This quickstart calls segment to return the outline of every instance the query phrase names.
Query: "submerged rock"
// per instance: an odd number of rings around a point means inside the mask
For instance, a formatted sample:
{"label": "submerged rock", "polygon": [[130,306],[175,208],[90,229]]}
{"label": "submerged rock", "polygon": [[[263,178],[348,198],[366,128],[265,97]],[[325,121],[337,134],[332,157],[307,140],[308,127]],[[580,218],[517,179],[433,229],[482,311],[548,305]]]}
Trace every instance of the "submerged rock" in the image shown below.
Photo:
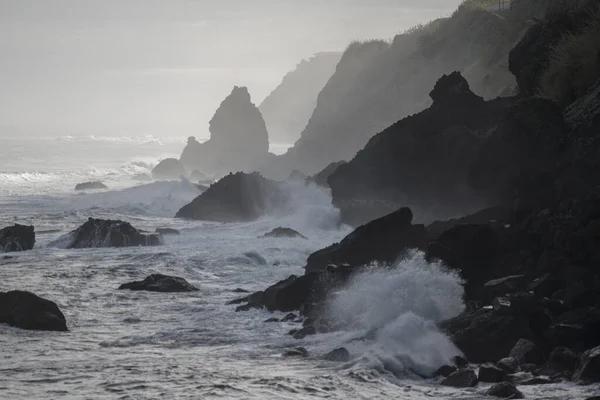
{"label": "submerged rock", "polygon": [[307,238],[303,235],[296,231],[290,228],[278,227],[269,232],[262,236],[260,237],[265,238],[301,238],[306,240]]}
{"label": "submerged rock", "polygon": [[66,324],[66,320],[63,314],[54,302],[44,299],[32,293],[24,291],[9,291],[8,293],[0,292],[0,323],[7,324],[19,328],[29,330],[60,331],[68,331]]}
{"label": "submerged rock", "polygon": [[90,218],[86,222],[74,231],[62,236],[58,239],[50,244],[50,246],[65,248],[90,248],[113,247],[150,246],[163,245],[163,237],[159,234],[143,234],[128,223],[118,220],[106,220]]}
{"label": "submerged rock", "polygon": [[301,357],[305,358],[309,356],[309,353],[307,349],[303,347],[299,347],[295,348],[286,350],[283,354],[284,357]]}
{"label": "submerged rock", "polygon": [[86,182],[77,184],[75,188],[76,191],[85,190],[96,190],[105,189],[109,188],[106,185],[99,181],[92,181],[90,182]]}
{"label": "submerged rock", "polygon": [[33,226],[28,226],[16,224],[13,226],[4,228],[0,230],[0,252],[14,252],[30,250],[35,246],[35,232]]}
{"label": "submerged rock", "polygon": [[502,382],[495,384],[485,393],[489,396],[499,397],[505,399],[520,399],[524,398],[523,394],[517,389],[515,385],[509,382]]}
{"label": "submerged rock", "polygon": [[165,180],[177,180],[184,176],[188,176],[184,168],[177,159],[172,158],[168,158],[161,161],[152,171],[152,176],[154,179]]}
{"label": "submerged rock", "polygon": [[444,365],[443,366],[439,368],[433,373],[432,377],[436,378],[437,377],[447,377],[457,371],[457,366]]}
{"label": "submerged rock", "polygon": [[170,228],[158,228],[154,231],[158,234],[160,234],[164,236],[169,235],[180,235],[180,231]]}
{"label": "submerged rock", "polygon": [[346,362],[350,360],[350,354],[347,349],[342,347],[343,348],[338,348],[333,350],[325,355],[324,358],[325,360],[337,362]]}
{"label": "submerged rock", "polygon": [[199,290],[184,279],[180,277],[169,276],[160,274],[152,274],[144,279],[143,281],[136,281],[124,284],[119,287],[119,290],[126,289],[137,291],[166,292],[186,292],[195,291]]}
{"label": "submerged rock", "polygon": [[476,373],[471,369],[460,369],[447,377],[440,383],[445,386],[449,386],[459,388],[464,388],[473,387],[478,384],[478,379]]}
{"label": "submerged rock", "polygon": [[287,198],[279,183],[266,179],[257,173],[248,174],[240,172],[235,174],[230,174],[209,187],[209,188],[190,203],[182,208],[177,212],[176,217],[197,220],[202,220],[224,222],[236,222],[253,221],[264,215],[269,211],[283,207],[287,202]]}

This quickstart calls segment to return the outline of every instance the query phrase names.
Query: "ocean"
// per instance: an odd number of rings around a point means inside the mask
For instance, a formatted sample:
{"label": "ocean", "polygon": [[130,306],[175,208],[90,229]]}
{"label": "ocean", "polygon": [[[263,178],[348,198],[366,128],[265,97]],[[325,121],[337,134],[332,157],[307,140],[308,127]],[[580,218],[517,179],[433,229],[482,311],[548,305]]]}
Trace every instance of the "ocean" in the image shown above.
{"label": "ocean", "polygon": [[[67,318],[69,333],[23,331],[0,324],[0,399],[207,399],[350,399],[482,399],[489,385],[459,390],[440,386],[436,381],[419,378],[419,373],[431,372],[459,352],[435,324],[463,311],[461,279],[440,265],[428,264],[419,252],[397,263],[395,269],[367,269],[331,298],[329,313],[346,325],[343,331],[294,339],[286,333],[300,325],[294,322],[266,323],[266,319],[285,315],[261,310],[239,312],[225,303],[240,296],[235,289],[260,290],[292,274],[302,274],[308,254],[342,239],[352,229],[339,224],[339,212],[332,205],[327,190],[290,182],[294,201],[286,214],[269,215],[254,223],[228,224],[173,219],[177,210],[199,194],[198,188],[186,180],[143,183],[132,180],[134,174],[147,173],[162,158],[181,154],[186,138],[65,136],[40,139],[4,138],[0,147],[0,227],[18,223],[36,226],[36,247],[30,252],[0,254],[0,291],[24,289],[56,302]],[[181,236],[167,236],[162,247],[67,250],[48,246],[52,241],[82,224],[88,217],[122,219],[147,232],[164,226],[181,230]],[[169,294],[116,290],[122,283],[142,279],[153,272],[181,276],[201,290],[193,293]],[[597,387],[565,383],[518,388],[530,399],[582,399],[599,392]],[[258,237],[278,226],[295,228],[309,239],[263,239]],[[339,346],[349,349],[351,361],[343,363],[324,361],[323,355]],[[99,191],[74,192],[76,183],[101,179],[109,188]],[[308,350],[309,358],[290,358],[281,356],[286,349],[302,346]]]}

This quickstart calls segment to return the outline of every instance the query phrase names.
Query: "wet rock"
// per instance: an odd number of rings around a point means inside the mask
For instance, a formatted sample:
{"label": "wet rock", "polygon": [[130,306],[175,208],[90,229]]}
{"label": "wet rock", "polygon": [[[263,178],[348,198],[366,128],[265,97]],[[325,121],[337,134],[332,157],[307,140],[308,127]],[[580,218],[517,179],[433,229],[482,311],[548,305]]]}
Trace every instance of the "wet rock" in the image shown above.
{"label": "wet rock", "polygon": [[120,290],[127,289],[137,291],[144,290],[142,291],[161,292],[184,292],[197,291],[198,289],[192,285],[183,278],[158,274],[152,274],[144,279],[143,281],[136,281],[124,284],[119,287]]}
{"label": "wet rock", "polygon": [[478,376],[478,380],[481,382],[496,383],[504,381],[507,375],[506,371],[492,364],[483,364],[479,369]]}
{"label": "wet rock", "polygon": [[181,218],[222,222],[240,222],[253,221],[264,215],[269,211],[275,211],[284,207],[287,203],[288,197],[280,183],[266,179],[257,173],[248,174],[239,172],[235,174],[230,174],[213,184],[189,204],[183,207],[177,212],[176,217]]}
{"label": "wet rock", "polygon": [[511,293],[522,291],[526,287],[527,283],[527,278],[523,275],[513,275],[502,278],[489,281],[485,283],[483,288],[484,294],[484,299],[488,300],[488,301],[496,297],[505,295]]}
{"label": "wet rock", "polygon": [[296,231],[290,228],[278,227],[269,232],[262,236],[262,238],[301,238],[306,240],[307,238],[303,235]]}
{"label": "wet rock", "polygon": [[157,228],[155,231],[155,232],[164,236],[171,235],[180,235],[180,231],[170,228]]}
{"label": "wet rock", "polygon": [[444,365],[436,370],[433,374],[432,376],[435,377],[447,377],[457,371],[457,367],[448,365]]}
{"label": "wet rock", "polygon": [[453,356],[451,360],[458,369],[467,368],[469,365],[469,363],[467,359],[461,356]]}
{"label": "wet rock", "polygon": [[510,357],[506,357],[499,360],[496,364],[496,366],[501,369],[507,373],[512,374],[516,372],[517,372],[519,367],[517,362],[514,358]]}
{"label": "wet rock", "polygon": [[343,348],[337,348],[328,353],[324,356],[325,359],[329,361],[340,362],[346,362],[350,360],[350,354],[347,349]]}
{"label": "wet rock", "polygon": [[249,293],[249,291],[245,289],[239,288],[237,288],[232,291],[235,293]]}
{"label": "wet rock", "polygon": [[550,355],[548,362],[548,364],[556,366],[561,369],[568,371],[574,372],[577,367],[579,363],[580,357],[575,353],[569,349],[564,347],[559,347],[554,349]]}
{"label": "wet rock", "polygon": [[497,397],[505,399],[520,399],[524,398],[523,394],[517,389],[515,385],[509,382],[502,382],[494,384],[486,393],[489,396]]}
{"label": "wet rock", "polygon": [[74,231],[62,236],[58,239],[50,244],[50,246],[72,249],[77,248],[125,247],[138,246],[155,246],[163,244],[163,237],[159,234],[143,234],[128,223],[118,220],[106,220],[90,218],[86,222]]}
{"label": "wet rock", "polygon": [[578,382],[582,382],[593,383],[600,382],[600,345],[583,353],[578,367],[573,376],[573,381]]}
{"label": "wet rock", "polygon": [[350,267],[366,265],[374,261],[390,263],[394,261],[404,252],[410,249],[424,249],[427,244],[427,233],[423,225],[412,225],[413,214],[409,208],[401,208],[394,212],[357,228],[340,242],[313,253],[309,257],[305,268],[307,273],[324,270],[328,265],[346,265]]}
{"label": "wet rock", "polygon": [[520,339],[513,348],[510,353],[510,357],[511,357],[520,364],[525,364],[532,363],[530,364],[540,365],[546,362],[547,356],[536,344],[529,340],[525,339]]}
{"label": "wet rock", "polygon": [[293,313],[289,313],[280,320],[283,322],[289,322],[294,321],[299,317],[295,314]]}
{"label": "wet rock", "polygon": [[177,180],[182,177],[188,176],[184,168],[177,159],[172,158],[168,158],[159,162],[159,163],[152,171],[152,178],[159,180]]}
{"label": "wet rock", "polygon": [[271,318],[270,318],[264,321],[264,323],[276,323],[281,321],[277,318],[273,317]]}
{"label": "wet rock", "polygon": [[464,388],[473,387],[477,385],[478,381],[476,373],[470,369],[460,369],[447,377],[440,383],[445,386],[449,386],[459,388]]}
{"label": "wet rock", "polygon": [[0,252],[14,252],[30,250],[35,246],[35,232],[33,226],[28,226],[16,224],[13,226],[7,227],[0,230]]}
{"label": "wet rock", "polygon": [[68,331],[66,324],[66,320],[63,314],[54,302],[44,299],[32,293],[23,291],[10,291],[8,292],[0,292],[0,323],[7,324],[19,328],[29,330],[58,331]]}
{"label": "wet rock", "polygon": [[299,339],[303,339],[307,336],[317,334],[315,326],[310,326],[310,325],[302,328],[295,333],[293,335],[294,339],[301,340]]}
{"label": "wet rock", "polygon": [[106,185],[99,181],[92,181],[90,182],[86,182],[77,184],[75,188],[76,191],[87,190],[96,190],[105,189],[109,188]]}
{"label": "wet rock", "polygon": [[301,357],[305,358],[309,356],[309,353],[307,349],[303,347],[299,347],[295,348],[286,350],[283,354],[284,357]]}
{"label": "wet rock", "polygon": [[557,383],[557,381],[548,378],[540,377],[531,377],[533,378],[526,379],[519,381],[519,385],[528,386],[533,386],[550,384]]}

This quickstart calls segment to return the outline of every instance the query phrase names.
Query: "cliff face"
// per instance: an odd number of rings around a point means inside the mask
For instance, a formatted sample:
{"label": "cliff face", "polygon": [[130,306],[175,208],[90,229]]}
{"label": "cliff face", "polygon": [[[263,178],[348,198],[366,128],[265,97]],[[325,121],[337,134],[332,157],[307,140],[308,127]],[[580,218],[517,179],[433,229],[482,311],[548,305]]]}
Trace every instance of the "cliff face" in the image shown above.
{"label": "cliff face", "polygon": [[205,173],[214,174],[225,173],[233,171],[246,171],[251,170],[261,163],[268,157],[269,140],[267,129],[263,118],[257,107],[252,103],[247,88],[236,86],[228,97],[223,101],[210,122],[209,129],[212,137],[206,142],[201,144],[193,137],[188,138],[188,143],[181,156],[180,161],[188,170],[198,169]]}
{"label": "cliff face", "polygon": [[319,95],[316,108],[300,138],[292,148],[267,168],[261,169],[266,175],[275,178],[284,178],[295,168],[308,175],[317,173],[333,161],[350,160],[365,146],[371,137],[400,119],[426,108],[432,103],[427,94],[440,76],[455,71],[460,71],[469,82],[474,91],[489,100],[516,88],[515,78],[507,69],[509,52],[528,25],[526,21],[537,14],[538,8],[534,7],[524,10],[519,7],[503,18],[480,8],[465,3],[449,18],[440,20],[397,36],[391,43],[376,41],[352,44],[344,54],[334,74]]}
{"label": "cliff face", "polygon": [[318,95],[335,71],[336,66],[341,58],[341,53],[327,52],[316,54],[308,60],[304,60],[292,71],[285,76],[280,84],[262,103],[259,108],[266,122],[271,142],[293,144],[300,136],[316,106]]}

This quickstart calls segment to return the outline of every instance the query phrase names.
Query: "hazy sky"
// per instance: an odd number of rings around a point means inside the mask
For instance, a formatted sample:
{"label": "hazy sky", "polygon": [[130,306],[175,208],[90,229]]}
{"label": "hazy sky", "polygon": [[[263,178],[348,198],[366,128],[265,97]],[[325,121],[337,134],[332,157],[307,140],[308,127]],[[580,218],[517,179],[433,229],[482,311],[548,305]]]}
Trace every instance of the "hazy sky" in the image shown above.
{"label": "hazy sky", "polygon": [[390,38],[396,33],[416,24],[449,14],[461,0],[258,0],[0,0],[0,137],[26,133],[33,135],[144,135],[169,136],[206,135],[208,122],[218,105],[235,85],[248,86],[254,102],[258,104],[300,60],[320,51],[341,51],[353,39]]}

